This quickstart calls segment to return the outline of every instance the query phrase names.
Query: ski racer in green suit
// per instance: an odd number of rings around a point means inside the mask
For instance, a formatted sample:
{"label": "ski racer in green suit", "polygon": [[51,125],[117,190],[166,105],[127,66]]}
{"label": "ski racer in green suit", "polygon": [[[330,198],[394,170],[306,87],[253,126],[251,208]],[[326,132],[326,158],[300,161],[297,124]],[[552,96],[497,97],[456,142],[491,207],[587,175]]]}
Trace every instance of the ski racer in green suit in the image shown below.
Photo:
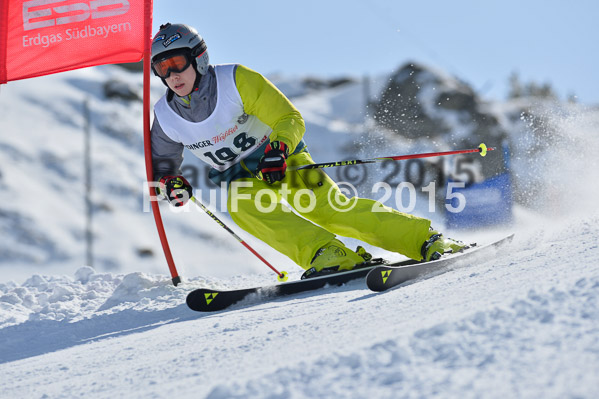
{"label": "ski racer in green suit", "polygon": [[[251,234],[287,256],[301,267],[316,274],[325,270],[350,270],[369,257],[361,247],[356,251],[348,249],[336,236],[351,237],[386,250],[396,252],[417,260],[431,260],[443,253],[460,250],[464,244],[447,238],[431,229],[429,220],[400,212],[371,199],[357,198],[347,199],[322,169],[287,171],[287,167],[314,163],[304,141],[305,125],[301,114],[285,96],[262,75],[240,64],[210,65],[205,42],[195,29],[186,25],[168,23],[161,26],[152,43],[152,70],[168,88],[166,94],[154,105],[155,116],[151,132],[154,180],[159,182],[159,192],[174,206],[183,206],[192,194],[192,188],[180,171],[184,147],[211,166],[210,179],[217,184],[226,183],[228,187],[227,209],[235,223]],[[293,205],[297,215],[279,201],[284,195],[287,202]],[[351,204],[345,209],[339,209],[339,203]],[[331,201],[334,197],[337,201],[333,207]]]}

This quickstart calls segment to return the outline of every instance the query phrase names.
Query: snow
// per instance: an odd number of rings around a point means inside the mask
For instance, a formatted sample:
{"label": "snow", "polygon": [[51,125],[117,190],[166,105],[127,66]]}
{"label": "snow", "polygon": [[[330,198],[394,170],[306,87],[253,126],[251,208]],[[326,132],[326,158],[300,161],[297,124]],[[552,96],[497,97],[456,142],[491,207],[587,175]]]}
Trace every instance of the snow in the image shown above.
{"label": "snow", "polygon": [[[461,238],[485,243],[513,231],[517,234],[513,242],[477,264],[459,264],[441,275],[428,276],[381,294],[370,292],[362,281],[262,303],[249,300],[227,311],[207,314],[191,312],[184,304],[186,293],[197,287],[236,288],[275,283],[275,277],[222,229],[193,207],[177,214],[163,209],[167,230],[184,283],[174,288],[160,252],[151,214],[142,212],[144,170],[140,136],[140,104],[103,100],[98,91],[103,78],[115,76],[131,80],[138,79],[111,67],[101,67],[10,84],[0,92],[0,180],[3,186],[0,204],[0,254],[0,398],[382,398],[415,397],[506,398],[596,398],[599,394],[599,219],[596,176],[599,117],[595,111],[578,108],[552,114],[559,126],[553,147],[522,161],[517,173],[533,171],[548,183],[531,208],[516,207],[514,226],[459,234]],[[311,149],[318,162],[351,156],[333,143],[364,139],[357,113],[343,113],[350,107],[357,107],[359,87],[341,87],[300,97],[296,102],[307,119]],[[94,116],[94,200],[103,210],[96,211],[97,265],[83,265],[82,149],[80,100],[90,94]],[[251,238],[248,243],[297,279],[301,270]],[[152,248],[155,256],[138,257],[135,248]],[[112,120],[120,124],[121,130],[101,129]],[[244,235],[225,215],[221,216],[238,234]]]}

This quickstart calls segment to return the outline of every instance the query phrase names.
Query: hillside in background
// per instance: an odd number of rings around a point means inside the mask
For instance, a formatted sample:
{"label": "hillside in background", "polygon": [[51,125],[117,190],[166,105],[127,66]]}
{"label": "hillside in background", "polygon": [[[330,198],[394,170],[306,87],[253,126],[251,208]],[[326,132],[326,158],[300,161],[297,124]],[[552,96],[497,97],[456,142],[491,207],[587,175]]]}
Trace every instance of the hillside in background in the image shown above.
{"label": "hillside in background", "polygon": [[[510,222],[484,228],[448,231],[453,236],[482,244],[515,231],[513,243],[476,264],[460,262],[442,273],[413,280],[382,294],[373,293],[360,281],[268,302],[254,297],[223,312],[203,314],[190,311],[184,303],[187,292],[197,287],[237,288],[275,284],[275,276],[207,216],[191,206],[175,212],[162,203],[162,214],[183,284],[172,286],[145,196],[145,174],[139,94],[142,76],[110,65],[12,83],[0,91],[0,373],[0,398],[275,398],[457,397],[462,398],[595,398],[599,390],[599,216],[596,179],[599,113],[587,106],[528,98],[499,102],[482,99],[457,79],[424,66],[407,65],[386,76],[367,80],[272,77],[292,98],[306,119],[308,144],[316,162],[452,149],[485,141],[490,145],[507,146],[512,161],[507,168],[498,150],[477,161],[483,176],[493,175],[483,163],[505,166],[513,182],[514,202]],[[360,169],[338,168],[329,172],[337,181],[352,183],[360,194],[384,200],[374,186],[378,182],[397,184],[408,177],[383,164]],[[84,142],[86,101],[90,109],[93,223],[93,268],[85,264],[85,201]],[[217,211],[223,210],[220,193],[206,184],[206,169],[187,155],[184,172],[196,186],[196,194]],[[301,270],[284,257],[230,226],[270,261],[298,279]],[[437,227],[445,226],[444,212],[430,212],[426,195],[418,195],[413,213],[430,217]],[[394,93],[411,93],[404,103],[384,99]],[[157,100],[165,88],[155,81],[151,95]],[[370,248],[376,255],[395,259],[398,255]],[[452,163],[433,164],[452,172]],[[385,203],[397,205],[398,196],[390,196]],[[402,79],[408,70],[414,70],[413,79]]]}

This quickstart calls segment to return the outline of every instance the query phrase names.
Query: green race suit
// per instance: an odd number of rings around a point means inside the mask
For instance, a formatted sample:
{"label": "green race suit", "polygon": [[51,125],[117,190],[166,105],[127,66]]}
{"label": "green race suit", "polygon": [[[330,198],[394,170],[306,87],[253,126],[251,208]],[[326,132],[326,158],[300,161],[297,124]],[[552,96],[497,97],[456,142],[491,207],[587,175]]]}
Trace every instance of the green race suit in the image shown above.
{"label": "green race suit", "polygon": [[[179,174],[184,145],[212,166],[210,177],[215,183],[228,182],[228,210],[234,221],[245,230],[287,256],[303,268],[307,269],[316,252],[336,235],[350,237],[418,260],[422,259],[420,250],[429,233],[430,220],[402,213],[369,199],[344,197],[334,182],[321,169],[289,171],[281,182],[270,185],[256,178],[255,170],[268,142],[277,140],[285,142],[291,149],[287,164],[291,166],[313,163],[303,140],[305,125],[300,113],[286,97],[262,75],[242,65],[210,66],[208,74],[202,76],[196,89],[188,97],[180,98],[170,92],[155,107],[156,116],[152,130],[152,149],[155,177]],[[280,202],[282,198],[294,207],[297,215]]]}

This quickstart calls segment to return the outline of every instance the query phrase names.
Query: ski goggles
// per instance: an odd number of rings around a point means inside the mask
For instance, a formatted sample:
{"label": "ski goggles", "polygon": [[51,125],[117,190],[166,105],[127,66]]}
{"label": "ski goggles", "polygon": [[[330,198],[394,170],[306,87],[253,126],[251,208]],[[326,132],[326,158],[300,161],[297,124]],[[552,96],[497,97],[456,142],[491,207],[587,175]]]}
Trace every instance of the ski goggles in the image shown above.
{"label": "ski goggles", "polygon": [[191,63],[191,58],[184,54],[179,54],[168,58],[158,60],[152,63],[152,67],[156,75],[164,79],[169,77],[172,72],[180,73],[187,69]]}

